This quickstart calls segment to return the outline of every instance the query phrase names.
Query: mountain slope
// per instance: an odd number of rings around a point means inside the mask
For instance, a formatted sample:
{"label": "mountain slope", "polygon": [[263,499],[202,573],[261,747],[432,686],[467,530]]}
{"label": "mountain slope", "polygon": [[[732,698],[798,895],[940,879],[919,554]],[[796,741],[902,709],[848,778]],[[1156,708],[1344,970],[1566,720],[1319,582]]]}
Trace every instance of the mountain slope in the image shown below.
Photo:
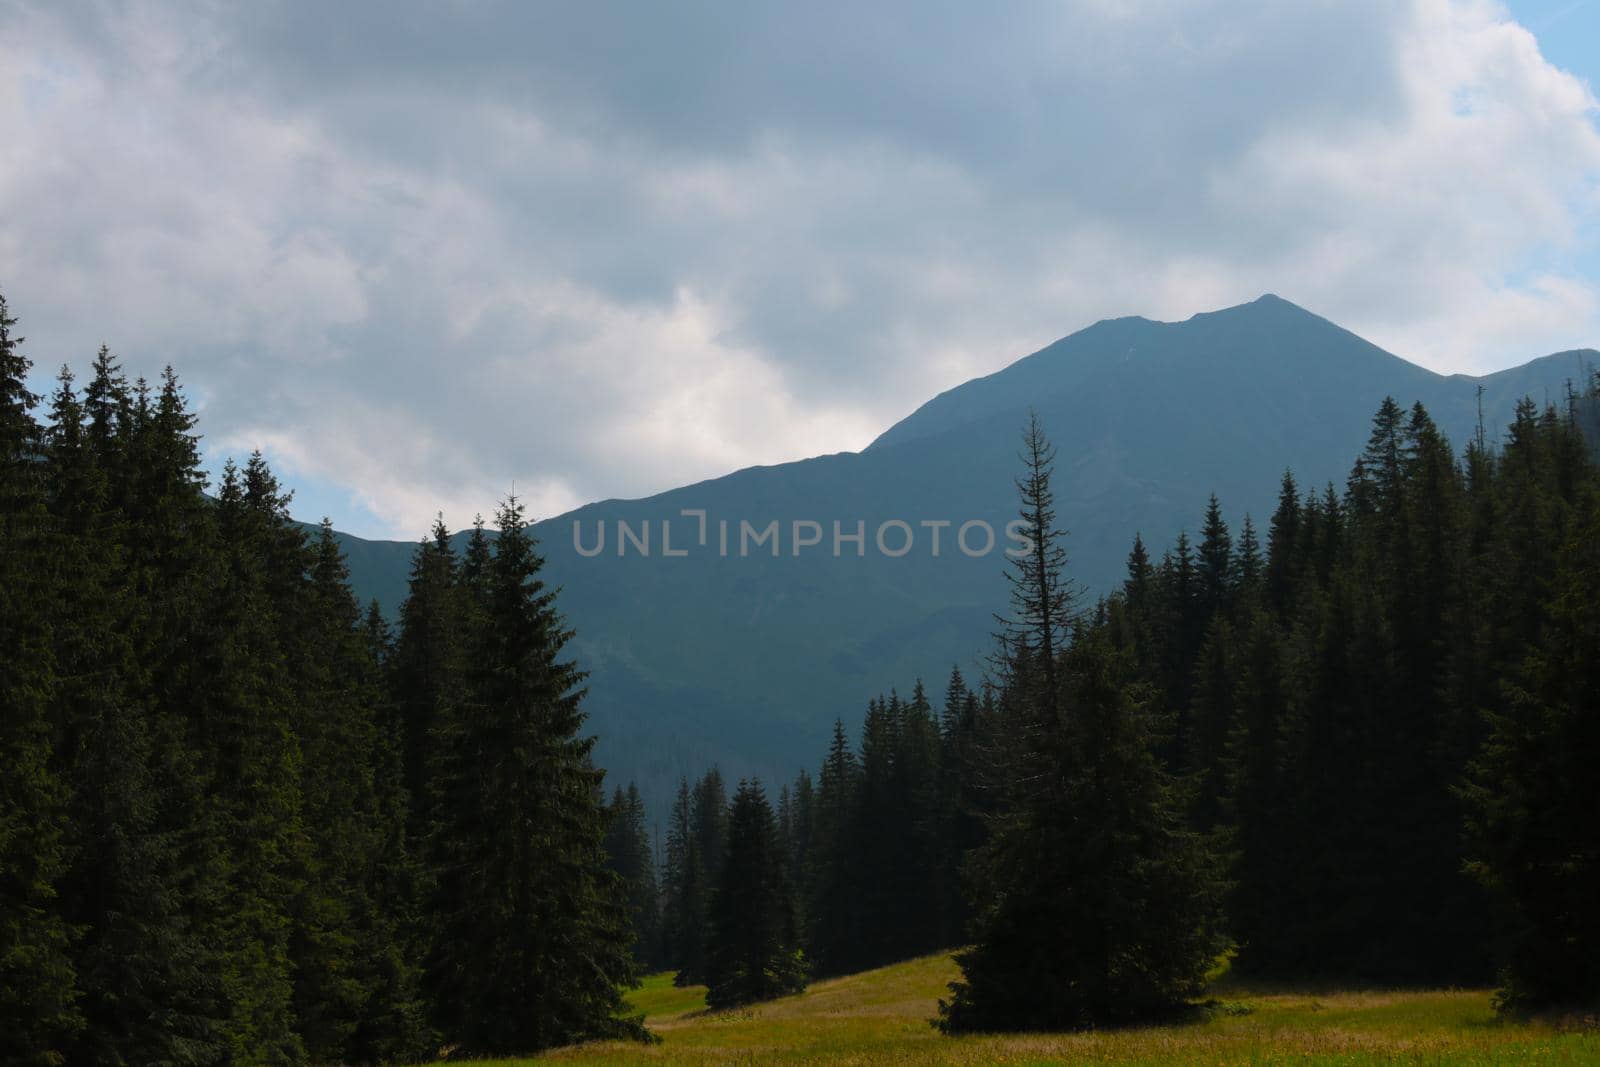
{"label": "mountain slope", "polygon": [[[993,374],[940,395],[891,428],[863,451],[745,470],[642,500],[600,502],[538,525],[551,579],[564,587],[560,604],[578,635],[573,647],[590,672],[591,725],[599,734],[598,760],[621,779],[636,777],[652,801],[663,799],[677,778],[719,760],[728,775],[787,776],[817,758],[835,716],[853,727],[868,696],[922,676],[937,690],[953,663],[976,677],[1005,594],[1002,550],[970,559],[952,544],[960,523],[982,519],[1000,534],[1014,511],[1017,436],[1031,406],[1058,447],[1056,487],[1074,578],[1093,593],[1113,588],[1136,530],[1158,552],[1186,525],[1192,529],[1214,490],[1234,526],[1247,511],[1264,527],[1283,469],[1293,469],[1303,488],[1343,481],[1382,398],[1423,402],[1458,446],[1475,432],[1480,384],[1491,434],[1505,423],[1518,396],[1554,397],[1600,361],[1594,351],[1561,353],[1485,378],[1441,376],[1411,364],[1280,298],[1269,297],[1174,324],[1129,317],[1095,324]],[[403,594],[412,544],[345,539],[357,590],[394,608]],[[889,519],[909,523],[917,545],[901,559],[879,554],[872,533]],[[739,556],[739,521],[760,529],[773,519],[782,525],[781,555],[764,546]],[[789,534],[796,519],[819,522],[824,543],[792,556]],[[618,553],[616,521],[636,532],[648,522],[651,554]],[[834,520],[848,533],[865,524],[864,557],[848,542],[840,559],[830,552]],[[574,549],[574,522],[591,549],[603,524],[606,550],[590,559]],[[945,521],[940,556],[933,556],[924,520]],[[704,548],[686,509],[703,509],[709,524]],[[662,556],[662,520],[684,556]],[[730,555],[718,554],[718,520],[730,523]]]}

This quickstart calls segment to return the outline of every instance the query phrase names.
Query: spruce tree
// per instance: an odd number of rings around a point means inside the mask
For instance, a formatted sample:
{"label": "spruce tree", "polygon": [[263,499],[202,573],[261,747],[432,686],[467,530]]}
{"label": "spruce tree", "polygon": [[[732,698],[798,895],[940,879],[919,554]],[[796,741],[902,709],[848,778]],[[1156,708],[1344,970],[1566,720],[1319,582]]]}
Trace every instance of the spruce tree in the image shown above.
{"label": "spruce tree", "polygon": [[631,782],[625,793],[620,786],[615,789],[607,810],[608,822],[605,844],[608,866],[622,881],[627,896],[634,960],[643,967],[655,968],[662,957],[657,880],[646,823],[644,804],[636,784]]}
{"label": "spruce tree", "polygon": [[1247,602],[1258,595],[1263,565],[1258,537],[1251,516],[1246,512],[1242,522],[1234,576],[1236,597]]}
{"label": "spruce tree", "polygon": [[1073,591],[1065,576],[1064,532],[1057,528],[1054,495],[1051,483],[1055,453],[1035,412],[1030,411],[1021,446],[1022,473],[1015,482],[1019,498],[1018,516],[1028,549],[1023,555],[1010,558],[1007,577],[1011,590],[1011,613],[1000,619],[1008,640],[1001,647],[1011,649],[1013,662],[1017,653],[1024,651],[1035,665],[1030,702],[1045,722],[1055,717],[1056,707],[1055,659],[1061,649],[1072,609]]}
{"label": "spruce tree", "polygon": [[1283,889],[1294,882],[1292,854],[1302,830],[1294,820],[1290,805],[1293,770],[1289,749],[1297,728],[1285,661],[1284,639],[1271,616],[1262,610],[1253,616],[1243,637],[1234,691],[1237,713],[1228,736],[1224,804],[1233,829],[1229,929],[1238,946],[1238,967],[1246,973],[1281,976],[1293,975],[1297,961],[1286,958],[1284,940],[1277,935],[1297,921]]}
{"label": "spruce tree", "polygon": [[714,898],[708,949],[707,1005],[718,1010],[798,992],[805,987],[805,959],[800,949],[793,894],[773,813],[759,782],[740,780],[729,812],[727,853]]}
{"label": "spruce tree", "polygon": [[1228,611],[1236,578],[1231,532],[1222,515],[1220,504],[1214,493],[1208,502],[1202,528],[1202,537],[1197,556],[1197,574],[1199,598],[1198,612],[1207,623],[1215,615]]}
{"label": "spruce tree", "polygon": [[428,779],[428,764],[434,728],[451,714],[463,697],[463,670],[464,610],[458,580],[458,565],[448,532],[441,518],[414,553],[407,594],[400,611],[400,630],[388,672],[397,721],[400,727],[402,771],[410,806],[413,835],[419,844],[427,822],[431,795]]}
{"label": "spruce tree", "polygon": [[805,939],[817,975],[845,974],[858,955],[863,929],[858,856],[855,845],[861,771],[841,721],[836,719],[829,748],[818,777],[811,859],[804,912],[809,924]]}
{"label": "spruce tree", "polygon": [[[940,1006],[939,1026],[946,1031],[1079,1028],[1159,1017],[1177,1010],[1195,993],[1218,950],[1222,885],[1206,841],[1188,826],[1187,798],[1156,755],[1156,714],[1147,708],[1148,693],[1134,680],[1132,660],[1112,643],[1105,624],[1090,620],[1077,625],[1062,664],[1061,699],[1044,703],[1037,682],[1016,686],[1013,671],[1002,700],[1022,706],[1022,721],[1037,724],[1011,742],[1021,753],[1011,762],[1014,778],[990,819],[990,838],[972,859],[975,946],[957,955],[963,976]],[[1020,484],[1024,497],[1048,495],[1049,471],[1024,457],[1032,476]],[[1065,555],[1054,542],[1043,558],[1045,568],[1060,568]],[[1037,609],[1025,599],[1014,606],[1025,622]],[[1038,581],[1039,588],[1065,587],[1058,573]]]}
{"label": "spruce tree", "polygon": [[55,677],[50,636],[47,552],[48,519],[42,487],[43,440],[33,413],[38,398],[26,388],[30,361],[19,351],[23,339],[10,332],[16,323],[0,295],[0,709],[0,890],[0,1060],[22,1064],[58,1064],[81,1022],[69,949],[72,934],[57,908],[58,886],[67,871],[67,791],[56,772],[50,696]]}
{"label": "spruce tree", "polygon": [[436,933],[429,961],[429,983],[442,1030],[465,1052],[484,1054],[527,1052],[598,1036],[643,1032],[640,1023],[623,1021],[622,989],[635,981],[622,885],[604,864],[605,814],[596,793],[602,773],[588,762],[594,739],[582,736],[582,672],[563,655],[571,635],[555,609],[555,594],[541,581],[542,563],[518,500],[510,498],[497,513],[499,534],[486,579],[482,625],[467,638],[471,652],[465,699],[434,725],[431,735],[433,807],[429,856],[437,877],[432,908]]}
{"label": "spruce tree", "polygon": [[713,765],[696,784],[692,794],[691,817],[698,854],[704,867],[708,885],[715,885],[720,881],[721,869],[727,845],[728,801],[724,781],[719,768]]}
{"label": "spruce tree", "polygon": [[252,1062],[297,1063],[306,1058],[294,1011],[293,908],[306,874],[308,840],[303,819],[301,754],[292,711],[293,687],[283,654],[282,627],[273,595],[285,593],[282,550],[290,547],[286,502],[262,460],[255,456],[245,478],[231,462],[226,464],[215,510],[219,542],[218,573],[205,605],[204,630],[216,653],[200,662],[193,682],[198,739],[209,776],[209,802],[215,814],[224,878],[221,896],[209,902],[206,913],[223,962],[220,985],[227,1004],[226,1039],[230,1056]]}
{"label": "spruce tree", "polygon": [[705,974],[705,936],[710,892],[693,820],[691,791],[686,779],[681,779],[670,814],[662,881],[662,921],[667,965],[675,970],[675,984],[680,986],[698,984]]}
{"label": "spruce tree", "polygon": [[302,632],[304,657],[300,666],[298,732],[302,748],[303,794],[311,850],[297,914],[295,1001],[301,1036],[312,1059],[354,1061],[423,1052],[426,1039],[414,960],[408,960],[401,925],[386,903],[386,879],[393,863],[402,862],[393,809],[385,809],[379,775],[390,771],[380,734],[381,685],[369,637],[348,584],[348,570],[330,523],[324,519],[315,544]]}
{"label": "spruce tree", "polygon": [[953,667],[946,688],[940,723],[941,749],[936,807],[939,851],[934,879],[937,908],[937,933],[934,939],[939,947],[956,946],[963,937],[970,914],[961,876],[968,854],[982,842],[981,803],[973,784],[977,756],[979,703],[957,667]]}
{"label": "spruce tree", "polygon": [[1065,657],[1064,716],[1043,741],[1044,776],[1024,802],[1001,816],[977,861],[981,893],[973,947],[956,956],[963,975],[940,1006],[939,1026],[947,1032],[1089,1028],[1173,1017],[1198,991],[1223,942],[1219,936],[1222,883],[1203,838],[1188,827],[1181,791],[1153,754],[1152,715],[1123,655],[1099,631],[1082,630]]}
{"label": "spruce tree", "polygon": [[[161,906],[146,920],[162,973],[159,980],[145,979],[136,995],[119,989],[116,1004],[153,1042],[127,1045],[127,1060],[215,1063],[227,1049],[231,1009],[218,977],[226,968],[222,929],[235,902],[227,889],[228,819],[213,801],[214,759],[202,713],[210,704],[210,672],[194,653],[217,638],[211,601],[222,563],[214,505],[207,499],[195,420],[170,365],[162,373],[160,389],[130,444],[131,467],[122,488],[125,583],[135,612],[127,624],[139,673],[135,685],[145,702],[150,742],[149,779],[155,803],[154,826],[158,848],[130,864],[146,884],[160,888]],[[150,918],[165,913],[172,925]]]}
{"label": "spruce tree", "polygon": [[145,621],[137,583],[129,581],[128,515],[112,496],[104,463],[139,453],[146,420],[129,419],[127,404],[97,443],[87,432],[70,371],[63,367],[53,398],[47,452],[56,564],[52,597],[57,682],[52,699],[61,742],[57,757],[70,790],[72,865],[61,886],[61,913],[79,931],[73,949],[85,1026],[69,1057],[80,1063],[186,1062],[212,1052],[213,1026],[198,988],[201,953],[177,891],[183,880],[182,839],[163,818],[163,776],[171,740],[160,735],[136,638]]}
{"label": "spruce tree", "polygon": [[1295,570],[1300,558],[1298,540],[1300,533],[1300,506],[1299,491],[1291,472],[1286,471],[1282,477],[1278,503],[1270,522],[1268,534],[1265,591],[1269,603],[1280,612],[1286,605]]}
{"label": "spruce tree", "polygon": [[1595,887],[1600,884],[1600,790],[1593,769],[1600,757],[1600,569],[1600,489],[1589,488],[1563,547],[1545,624],[1508,686],[1509,706],[1490,717],[1490,738],[1473,767],[1465,796],[1470,804],[1469,829],[1475,854],[1473,867],[1509,916],[1509,950],[1504,961],[1502,1006],[1517,1011],[1570,1007],[1590,1012],[1600,1009],[1600,924],[1594,904]]}

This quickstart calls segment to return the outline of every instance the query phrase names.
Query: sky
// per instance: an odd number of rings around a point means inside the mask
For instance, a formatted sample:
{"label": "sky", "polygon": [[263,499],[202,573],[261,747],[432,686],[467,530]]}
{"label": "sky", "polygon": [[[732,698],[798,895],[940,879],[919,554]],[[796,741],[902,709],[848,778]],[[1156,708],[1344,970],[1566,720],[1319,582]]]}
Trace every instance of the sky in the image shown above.
{"label": "sky", "polygon": [[296,492],[295,514],[365,536],[418,538],[438,512],[457,528],[513,490],[542,518],[595,499],[641,496],[749,466],[859,448],[928,398],[1104,317],[1135,314],[1169,321],[1276,292],[1436,371],[1482,373],[1564,348],[1600,346],[1600,0],[1299,0],[1292,4],[1177,0],[676,4],[566,3],[0,3],[0,288],[19,317],[42,388],[64,361],[82,372],[102,342],[136,375],[173,363],[200,412],[209,461],[261,449]]}

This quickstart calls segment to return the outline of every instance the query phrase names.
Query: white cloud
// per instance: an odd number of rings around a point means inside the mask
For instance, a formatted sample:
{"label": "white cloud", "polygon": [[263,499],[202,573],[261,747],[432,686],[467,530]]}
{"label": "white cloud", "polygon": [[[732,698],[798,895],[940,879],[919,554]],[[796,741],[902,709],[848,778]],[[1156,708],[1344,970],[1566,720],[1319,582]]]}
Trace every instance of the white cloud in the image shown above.
{"label": "white cloud", "polygon": [[206,399],[204,427],[218,445],[264,448],[291,473],[352,488],[395,536],[414,537],[440,508],[457,527],[515,484],[541,516],[599,497],[646,493],[743,466],[859,446],[929,396],[1108,314],[1177,318],[1274,290],[1439,370],[1483,370],[1600,339],[1600,288],[1582,269],[1600,213],[1600,138],[1588,88],[1544,61],[1528,32],[1476,0],[1366,0],[1261,6],[1096,1],[993,9],[831,5],[674,11],[480,5],[450,8],[266,6],[225,13],[206,5],[6,9],[0,28],[0,274],[41,367],[85,358],[104,339],[144,374],[170,359]]}

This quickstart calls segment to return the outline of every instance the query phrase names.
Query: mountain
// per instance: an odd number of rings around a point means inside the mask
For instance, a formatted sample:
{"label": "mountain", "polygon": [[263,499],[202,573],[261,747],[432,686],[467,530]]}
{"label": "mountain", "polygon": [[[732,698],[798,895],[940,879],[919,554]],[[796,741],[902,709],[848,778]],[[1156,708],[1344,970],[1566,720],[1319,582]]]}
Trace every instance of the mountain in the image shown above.
{"label": "mountain", "polygon": [[[679,777],[718,761],[729,778],[751,773],[782,781],[818,759],[835,716],[854,727],[869,696],[921,677],[937,692],[953,664],[979,678],[997,611],[1005,609],[1004,526],[1014,516],[1017,437],[1032,406],[1057,447],[1056,490],[1074,578],[1089,595],[1113,589],[1136,531],[1158,555],[1182,528],[1194,529],[1213,490],[1234,527],[1249,512],[1263,533],[1283,470],[1292,468],[1303,489],[1344,480],[1382,398],[1422,402],[1458,446],[1477,430],[1480,386],[1485,423],[1496,438],[1520,396],[1559,399],[1568,381],[1582,381],[1600,362],[1595,350],[1559,353],[1487,377],[1443,376],[1418,367],[1287,301],[1271,296],[1173,324],[1132,317],[1099,322],[999,371],[938,395],[862,450],[742,471],[640,500],[599,502],[538,524],[537,531],[589,680],[590,725],[600,736],[597,759],[620,781],[636,777],[649,799],[659,804]],[[344,538],[354,583],[393,611],[403,596],[413,544]],[[971,559],[953,544],[958,526],[987,521],[998,537],[994,552]],[[915,547],[899,559],[882,555],[873,540],[881,522],[909,525]],[[740,556],[740,520],[759,530],[775,519],[781,524],[781,555],[765,544]],[[824,543],[792,555],[791,534],[797,519],[819,523]],[[864,523],[864,556],[848,541],[839,559],[831,552],[834,520],[847,535]],[[619,556],[618,520],[635,535],[649,525],[648,557],[630,539]],[[605,527],[605,551],[589,558],[574,547],[574,524],[588,550]],[[940,555],[933,556],[928,521],[942,521]],[[719,520],[729,521],[729,555],[719,555]],[[671,548],[686,555],[663,556],[662,523],[669,523]],[[684,509],[705,511],[708,537],[699,544],[699,521]],[[890,526],[885,544],[897,550],[905,532]],[[972,528],[968,547],[981,545],[981,528]]]}

